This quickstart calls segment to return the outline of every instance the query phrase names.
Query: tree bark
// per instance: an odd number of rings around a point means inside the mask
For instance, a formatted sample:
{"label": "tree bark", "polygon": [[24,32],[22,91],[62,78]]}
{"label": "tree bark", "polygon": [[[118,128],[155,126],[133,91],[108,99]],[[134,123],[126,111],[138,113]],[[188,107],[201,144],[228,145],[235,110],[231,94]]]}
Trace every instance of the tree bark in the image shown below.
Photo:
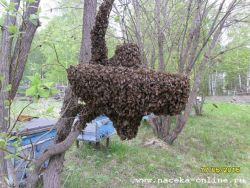
{"label": "tree bark", "polygon": [[166,140],[169,144],[172,144],[176,139],[183,129],[188,119],[189,115],[191,111],[195,100],[197,96],[198,90],[200,86],[202,78],[204,74],[208,63],[212,54],[212,52],[216,45],[220,36],[225,23],[226,19],[223,19],[219,26],[215,32],[212,40],[210,45],[208,47],[207,51],[204,55],[204,57],[198,68],[198,74],[196,74],[196,75],[192,89],[189,97],[188,102],[184,111],[183,115],[179,115],[177,118],[176,125],[173,131]]}
{"label": "tree bark", "polygon": [[[51,158],[54,156],[59,155],[69,149],[70,147],[76,139],[80,132],[80,127],[82,126],[76,126],[70,133],[65,140],[57,144],[55,144],[49,147],[39,158],[35,159],[33,159],[32,164],[34,165],[34,169],[31,174],[28,175],[27,184],[27,188],[36,188],[36,185],[39,178],[41,165],[48,159],[51,157]],[[56,171],[52,171],[51,176],[53,172],[53,177],[51,180],[47,180],[53,184],[47,186],[51,187],[55,184],[55,187],[59,187],[61,186],[50,181],[54,180],[52,179],[54,178],[57,183],[60,183],[60,178],[58,179],[56,178],[60,177],[56,174],[55,175]],[[50,165],[52,164],[51,162]]]}
{"label": "tree bark", "polygon": [[171,117],[169,116],[157,116],[152,118],[151,117],[150,122],[153,127],[153,131],[156,136],[161,139],[164,140],[169,136],[171,125]]}
{"label": "tree bark", "polygon": [[150,66],[151,69],[155,69],[155,58],[156,60],[155,55],[155,49],[153,46],[151,52]]}
{"label": "tree bark", "polygon": [[121,30],[122,38],[123,42],[129,41],[128,40],[128,34],[126,28],[127,30],[127,28],[124,18],[125,15],[120,13],[119,9],[118,8],[115,3],[114,3],[113,7],[114,6],[115,13],[118,17],[119,15],[119,25]]}
{"label": "tree bark", "polygon": [[91,58],[91,30],[93,27],[95,19],[97,5],[97,1],[95,0],[85,0],[84,3],[83,19],[82,34],[82,39],[79,58],[79,63],[89,63],[89,62]]}
{"label": "tree bark", "polygon": [[[63,104],[62,109],[63,111],[60,118],[56,124],[57,132],[57,136],[55,140],[56,144],[61,142],[65,140],[71,131],[73,122],[76,116],[78,111],[76,107],[78,106],[78,98],[73,95],[71,90],[72,89],[68,88],[65,95]],[[79,63],[89,63],[91,56],[91,29],[93,28],[95,19],[97,3],[97,0],[85,0],[84,5],[83,23],[82,38],[80,53],[79,59]],[[44,187],[49,188],[61,188],[61,175],[63,171],[63,165],[65,154],[65,152],[60,153],[60,154],[53,156],[50,160],[48,167],[45,171],[43,177],[43,181]]]}
{"label": "tree bark", "polygon": [[40,0],[37,0],[32,3],[26,5],[26,10],[23,16],[23,20],[20,29],[19,29],[21,34],[19,36],[16,42],[14,51],[11,62],[10,73],[10,82],[12,86],[12,88],[10,94],[10,98],[13,100],[15,96],[22,78],[28,56],[34,36],[37,29],[39,25],[39,20],[35,19],[31,21],[31,16],[37,13],[40,2]]}
{"label": "tree bark", "polygon": [[180,52],[179,57],[178,71],[182,73],[184,70],[184,52],[185,54],[184,50],[188,50],[185,47],[185,39],[187,34],[189,22],[189,20],[191,16],[191,11],[192,13],[191,9],[193,1],[192,0],[188,1],[187,10],[186,21],[185,19],[184,30],[182,35],[181,38],[180,36],[181,40],[179,44],[179,48],[177,48],[181,50],[177,50]]}
{"label": "tree bark", "polygon": [[[59,143],[65,140],[65,139],[71,131],[73,122],[79,110],[78,109],[78,100],[75,96],[74,97],[70,88],[67,88],[65,95],[63,104],[62,108],[61,117],[56,124],[57,132],[57,136],[55,139],[55,143]],[[61,182],[61,174],[63,170],[63,164],[64,160],[65,152],[62,153],[54,156],[50,159],[48,167],[45,171],[43,175],[43,183],[44,187],[49,188],[60,188]]]}
{"label": "tree bark", "polygon": [[183,115],[181,115],[177,116],[176,125],[174,129],[171,134],[167,137],[166,141],[170,144],[174,144],[173,143],[177,137],[181,132],[185,125],[188,119],[190,113],[192,109],[194,101],[196,98],[197,94],[201,81],[202,75],[203,77],[205,67],[209,59],[209,55],[207,58],[205,58],[199,67],[199,73],[196,77],[189,97],[188,102],[184,111]]}
{"label": "tree bark", "polygon": [[145,66],[146,68],[148,65],[148,61],[145,53],[144,42],[142,37],[141,26],[140,20],[141,14],[139,1],[137,0],[133,0],[132,3],[134,8],[135,14],[135,23],[136,37],[139,48],[141,55],[141,60]]}
{"label": "tree bark", "polygon": [[[70,113],[74,118],[77,113],[77,112],[81,111],[81,114],[80,121],[77,122],[76,125],[72,126],[71,130],[67,136],[63,141],[56,144],[56,143],[52,145],[46,150],[44,152],[41,156],[32,160],[32,164],[34,167],[31,174],[28,175],[27,186],[27,188],[36,188],[36,184],[41,173],[41,165],[47,160],[52,158],[57,157],[57,161],[54,159],[50,164],[49,162],[49,166],[54,165],[56,166],[54,166],[57,170],[58,168],[55,163],[62,165],[63,165],[63,158],[60,158],[72,145],[74,141],[75,141],[82,130],[85,126],[87,122],[89,122],[94,118],[96,114],[90,110],[87,106],[78,105],[77,107],[74,106],[72,110],[68,110],[67,111],[68,107],[65,107],[67,108],[62,110],[65,111],[64,115],[68,116]],[[60,187],[60,176],[53,174],[58,172],[54,170],[48,170],[50,171],[45,173],[49,174],[49,172],[52,177],[48,177],[48,175],[45,175],[45,177],[49,178],[48,182],[52,182],[49,185],[45,183],[49,188],[52,187]],[[54,177],[57,184],[56,183],[52,181]],[[64,118],[68,120],[73,118]],[[61,170],[61,168],[59,168],[59,170]],[[68,111],[69,113],[65,112]]]}
{"label": "tree bark", "polygon": [[158,66],[158,70],[163,71],[165,71],[164,54],[164,34],[161,27],[161,13],[160,9],[161,5],[161,0],[155,0],[155,17],[156,21],[155,22],[157,30],[157,36],[158,52],[158,60],[159,64]]}
{"label": "tree bark", "polygon": [[[223,29],[226,21],[234,9],[235,8],[236,0],[233,0],[227,8],[227,9],[223,14],[223,16],[219,18],[219,16],[222,12],[222,10],[225,0],[223,0],[220,4],[213,20],[211,26],[207,35],[204,41],[200,46],[198,40],[201,34],[202,23],[206,14],[208,13],[207,1],[201,1],[197,1],[195,16],[193,20],[188,39],[186,45],[186,49],[181,51],[179,67],[179,71],[183,72],[187,75],[191,74],[194,66],[199,57],[201,60],[201,62],[198,66],[198,69],[194,77],[194,82],[189,97],[188,102],[185,109],[183,114],[178,116],[176,121],[175,128],[169,134],[165,140],[167,142],[171,145],[183,129],[187,121],[197,95],[201,82],[203,76],[210,58],[213,50],[217,43]],[[201,54],[205,54],[201,58]],[[187,67],[184,69],[185,65]]]}
{"label": "tree bark", "polygon": [[[196,3],[196,9],[194,18],[191,25],[188,37],[186,44],[185,50],[181,51],[182,54],[180,56],[179,71],[182,72],[183,72],[186,67],[194,61],[191,60],[193,60],[197,52],[197,49],[199,44],[199,40],[201,26],[202,22],[201,17],[201,5],[202,1],[200,0],[199,0]],[[188,11],[189,11],[188,13],[189,15],[191,10],[189,6]],[[188,27],[188,25],[185,26]],[[191,7],[191,4],[190,5]]]}
{"label": "tree bark", "polygon": [[211,86],[212,82],[211,76],[212,78],[211,73],[209,73],[208,76],[208,95],[210,95],[211,97],[212,93],[212,84]]}
{"label": "tree bark", "polygon": [[[0,53],[0,74],[1,78],[0,83],[1,86],[0,91],[0,132],[6,132],[8,128],[9,122],[9,109],[8,111],[9,104],[6,102],[9,102],[9,92],[8,88],[9,84],[9,77],[11,58],[11,54],[13,37],[11,37],[12,34],[8,32],[8,27],[11,25],[15,25],[16,23],[16,12],[18,11],[20,3],[20,0],[11,0],[10,2],[15,4],[13,15],[8,12],[5,18],[4,23],[4,27],[2,31],[2,35]],[[4,161],[4,152],[0,151],[0,186],[2,187],[6,187],[4,177],[8,176],[7,175],[7,164],[5,159]]]}

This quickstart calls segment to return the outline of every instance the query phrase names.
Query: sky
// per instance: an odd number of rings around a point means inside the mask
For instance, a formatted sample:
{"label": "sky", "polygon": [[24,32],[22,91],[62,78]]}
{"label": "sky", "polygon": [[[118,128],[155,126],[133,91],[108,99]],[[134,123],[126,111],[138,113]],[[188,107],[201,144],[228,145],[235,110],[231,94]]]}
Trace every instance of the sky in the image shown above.
{"label": "sky", "polygon": [[[60,14],[59,10],[55,10],[54,8],[58,7],[58,2],[60,2],[61,1],[53,0],[41,0],[40,6],[41,8],[40,20],[42,23],[42,27],[45,27],[49,21],[50,20],[56,15],[60,15]],[[0,1],[0,18],[4,12],[3,11],[4,9],[1,3],[1,0]]]}
{"label": "sky", "polygon": [[[60,4],[61,0],[41,0],[40,3],[41,12],[39,16],[39,19],[41,23],[41,25],[38,29],[38,32],[45,28],[51,19],[55,16],[60,16],[61,14]],[[112,21],[111,20],[109,24],[115,32],[116,33],[116,37],[122,37],[122,34],[121,29],[118,23]],[[3,13],[2,11],[5,9],[1,6],[1,1],[3,0],[0,0],[0,18]],[[111,15],[115,13],[111,12]],[[8,0],[7,0],[8,2],[10,1]],[[80,16],[82,16],[81,14]],[[83,0],[82,1],[83,3]]]}
{"label": "sky", "polygon": [[42,24],[40,29],[44,28],[48,23],[54,16],[60,15],[60,11],[55,9],[55,8],[59,6],[59,1],[51,0],[41,0],[41,4],[40,5],[41,9],[40,20]]}
{"label": "sky", "polygon": [[[39,31],[43,29],[44,29],[51,19],[55,16],[59,16],[60,14],[60,9],[55,9],[61,6],[60,5],[61,0],[41,0],[40,6],[41,8],[40,20],[41,22],[41,27],[38,28],[38,32]],[[116,30],[117,36],[120,36],[121,34],[121,30],[118,24],[116,23],[110,23],[110,26]],[[228,38],[226,34],[224,33],[222,36],[221,40],[224,45],[226,45],[228,42]],[[1,4],[1,0],[0,1],[0,18],[2,13],[3,15],[3,10],[4,10]],[[6,0],[8,1],[10,0]]]}

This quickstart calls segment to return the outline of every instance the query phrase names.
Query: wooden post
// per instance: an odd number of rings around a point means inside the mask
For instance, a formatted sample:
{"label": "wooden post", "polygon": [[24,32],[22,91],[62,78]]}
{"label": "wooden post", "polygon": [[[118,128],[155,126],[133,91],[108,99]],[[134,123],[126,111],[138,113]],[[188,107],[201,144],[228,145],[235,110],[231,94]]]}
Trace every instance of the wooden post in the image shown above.
{"label": "wooden post", "polygon": [[97,141],[95,144],[96,149],[100,149],[100,145],[101,147],[100,141]]}
{"label": "wooden post", "polygon": [[76,140],[76,147],[79,148],[79,140]]}
{"label": "wooden post", "polygon": [[106,139],[106,147],[109,147],[110,139],[108,136]]}

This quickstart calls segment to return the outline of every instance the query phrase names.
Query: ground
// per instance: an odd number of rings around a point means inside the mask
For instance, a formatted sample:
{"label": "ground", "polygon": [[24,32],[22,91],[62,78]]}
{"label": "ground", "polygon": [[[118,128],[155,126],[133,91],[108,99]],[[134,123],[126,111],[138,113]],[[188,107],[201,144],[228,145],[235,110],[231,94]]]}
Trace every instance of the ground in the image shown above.
{"label": "ground", "polygon": [[206,99],[211,101],[218,102],[230,102],[237,103],[246,104],[250,104],[250,95],[243,95],[239,96],[239,95],[237,96],[214,96],[206,97]]}
{"label": "ground", "polygon": [[[205,184],[192,182],[188,184],[174,184],[157,183],[171,178],[196,179],[198,182],[202,178],[207,180],[215,177],[218,181],[225,178],[229,181],[238,181],[243,183],[219,184],[219,187],[250,187],[250,105],[244,104],[222,103],[209,101],[205,103],[203,116],[191,116],[188,123],[174,144],[170,146],[155,138],[153,134],[152,129],[145,121],[140,128],[138,136],[134,139],[129,141],[120,141],[117,135],[113,137],[109,148],[102,147],[99,151],[87,143],[82,143],[78,150],[75,145],[67,152],[63,182],[63,187],[96,187],[195,187],[218,187],[218,184]],[[49,106],[57,106],[54,110],[49,109],[50,116],[56,116],[60,104],[54,101],[44,102],[33,105],[25,111],[35,115],[46,114],[45,103]],[[240,173],[202,173],[200,168],[205,166],[212,167],[240,167]],[[14,104],[15,109],[20,108],[26,102],[18,102]],[[34,111],[38,104],[41,108],[39,112]],[[146,183],[150,181],[156,181],[153,183]]]}

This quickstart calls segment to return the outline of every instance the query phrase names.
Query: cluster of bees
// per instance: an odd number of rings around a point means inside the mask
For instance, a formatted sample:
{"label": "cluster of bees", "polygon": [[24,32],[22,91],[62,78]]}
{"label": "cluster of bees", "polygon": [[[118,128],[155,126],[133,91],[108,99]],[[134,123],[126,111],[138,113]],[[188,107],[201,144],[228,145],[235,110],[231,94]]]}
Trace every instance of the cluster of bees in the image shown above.
{"label": "cluster of bees", "polygon": [[[188,78],[180,74],[172,74],[150,70],[143,68],[139,49],[136,44],[125,44],[118,46],[113,57],[109,59],[107,57],[107,49],[105,43],[105,35],[107,27],[108,18],[112,5],[113,0],[106,0],[101,6],[96,18],[96,24],[92,31],[92,58],[89,64],[80,64],[76,66],[72,66],[67,70],[68,74],[68,78],[73,91],[76,96],[85,103],[87,109],[95,116],[104,114],[108,116],[113,122],[118,134],[122,140],[130,139],[134,138],[137,134],[141,119],[145,115],[152,113],[159,115],[174,115],[178,114],[183,110],[188,99],[189,91],[190,87]],[[82,118],[86,112],[82,112]],[[98,32],[98,36],[93,35]],[[99,36],[101,32],[102,37]]]}

